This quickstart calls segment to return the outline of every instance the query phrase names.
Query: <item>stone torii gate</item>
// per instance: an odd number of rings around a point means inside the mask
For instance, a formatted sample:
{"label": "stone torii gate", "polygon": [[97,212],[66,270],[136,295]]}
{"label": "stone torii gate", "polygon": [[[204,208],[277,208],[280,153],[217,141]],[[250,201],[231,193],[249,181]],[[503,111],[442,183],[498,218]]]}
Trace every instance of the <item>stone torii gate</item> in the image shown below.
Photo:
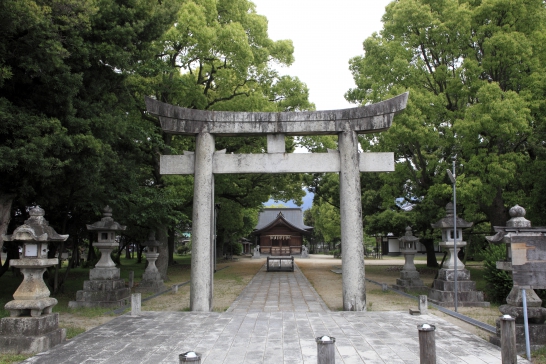
{"label": "stone torii gate", "polygon": [[[159,117],[162,128],[166,133],[196,136],[196,152],[186,152],[182,155],[161,155],[160,174],[194,174],[194,199],[193,206],[190,305],[191,311],[208,311],[212,310],[213,288],[213,252],[214,174],[243,173],[317,173],[336,172],[340,174],[340,202],[341,236],[343,247],[342,279],[343,291],[343,308],[347,311],[361,311],[366,309],[365,283],[360,178],[360,172],[394,171],[394,153],[358,153],[358,134],[386,131],[391,125],[394,115],[406,107],[408,92],[385,101],[361,107],[340,110],[307,112],[241,112],[211,111],[188,109],[164,103],[148,97],[144,100],[149,114]],[[338,150],[330,150],[326,153],[285,153],[285,135],[292,136],[319,135],[338,135]],[[267,136],[267,153],[257,154],[226,154],[225,150],[215,151],[215,135],[224,136]]]}

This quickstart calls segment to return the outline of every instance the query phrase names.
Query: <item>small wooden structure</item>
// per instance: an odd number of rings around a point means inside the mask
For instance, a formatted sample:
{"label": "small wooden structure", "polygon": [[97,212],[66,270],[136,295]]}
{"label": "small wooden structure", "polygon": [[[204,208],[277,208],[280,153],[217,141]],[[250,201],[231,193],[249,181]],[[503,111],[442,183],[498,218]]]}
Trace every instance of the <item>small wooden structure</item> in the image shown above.
{"label": "small wooden structure", "polygon": [[260,253],[275,256],[283,256],[298,255],[302,253],[302,248],[303,236],[309,234],[314,227],[304,225],[303,220],[303,213],[301,208],[267,208],[260,213],[258,223],[253,233],[257,238],[257,243],[260,247]]}
{"label": "small wooden structure", "polygon": [[277,271],[281,271],[294,272],[294,256],[267,256],[267,272]]}

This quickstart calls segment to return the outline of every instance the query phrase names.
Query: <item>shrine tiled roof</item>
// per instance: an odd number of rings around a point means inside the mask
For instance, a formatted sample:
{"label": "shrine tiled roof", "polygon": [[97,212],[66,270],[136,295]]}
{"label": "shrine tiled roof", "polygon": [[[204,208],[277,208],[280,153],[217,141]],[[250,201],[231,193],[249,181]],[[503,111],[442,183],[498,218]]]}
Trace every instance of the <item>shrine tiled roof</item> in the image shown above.
{"label": "shrine tiled roof", "polygon": [[303,212],[301,208],[265,208],[259,215],[258,223],[254,230],[261,230],[269,226],[274,222],[280,217],[294,227],[300,230],[308,231],[314,228],[304,224],[303,219]]}

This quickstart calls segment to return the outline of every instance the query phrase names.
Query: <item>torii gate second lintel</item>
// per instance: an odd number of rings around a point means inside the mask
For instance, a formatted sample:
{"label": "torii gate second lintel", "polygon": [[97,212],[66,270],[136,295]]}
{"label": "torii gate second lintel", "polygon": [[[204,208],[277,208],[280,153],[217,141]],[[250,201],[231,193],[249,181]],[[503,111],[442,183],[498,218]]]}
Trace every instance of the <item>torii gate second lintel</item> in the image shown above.
{"label": "torii gate second lintel", "polygon": [[[361,311],[366,309],[360,180],[360,172],[394,171],[394,153],[358,153],[358,134],[384,131],[390,127],[394,115],[406,107],[408,92],[394,98],[375,104],[349,109],[328,111],[271,113],[210,111],[187,109],[163,103],[150,98],[145,99],[148,112],[159,117],[163,129],[166,133],[190,135],[196,135],[196,152],[186,152],[180,156],[161,156],[161,174],[194,174],[194,198],[192,222],[192,253],[190,307],[192,311],[208,311],[212,310],[213,274],[212,254],[213,248],[214,174],[235,173],[295,173],[340,172],[340,210],[343,251],[342,277],[343,285],[343,305],[345,311]],[[214,135],[238,136],[267,134],[268,153],[258,154],[227,154],[223,151],[215,151]],[[297,154],[285,153],[285,135],[338,135],[338,150],[327,153]]]}

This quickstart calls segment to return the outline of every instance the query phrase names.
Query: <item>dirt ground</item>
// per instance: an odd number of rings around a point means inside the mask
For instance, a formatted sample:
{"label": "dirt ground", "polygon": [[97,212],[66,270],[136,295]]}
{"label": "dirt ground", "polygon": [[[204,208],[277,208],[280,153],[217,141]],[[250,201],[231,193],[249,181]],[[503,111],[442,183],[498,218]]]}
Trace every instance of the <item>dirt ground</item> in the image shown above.
{"label": "dirt ground", "polygon": [[[219,312],[225,311],[242,291],[265,262],[265,259],[251,259],[247,257],[241,257],[237,260],[222,262],[217,265],[217,273],[215,273],[213,310]],[[331,310],[342,310],[342,276],[331,271],[341,268],[341,259],[334,259],[330,256],[314,256],[310,259],[296,259],[296,263],[301,270]],[[383,292],[380,286],[366,281],[367,309],[371,311],[407,311],[411,308],[416,308],[417,302],[391,291]],[[190,284],[178,288],[178,293],[174,294],[169,292],[142,303],[142,310],[151,311],[189,311]],[[366,278],[379,283],[395,284],[404,261],[400,259],[384,259],[380,260],[366,259]],[[78,327],[87,330],[105,323],[115,317],[110,315],[92,315],[61,312],[59,324],[63,327]],[[492,325],[499,314],[497,306],[489,308],[459,308],[459,312]],[[428,311],[487,340],[489,334],[480,329],[433,309]],[[426,285],[430,284],[434,277],[434,271],[423,268],[419,268],[423,280]],[[190,279],[189,270],[181,275],[177,275],[178,280],[186,281]],[[168,282],[169,286],[173,284],[183,282]]]}
{"label": "dirt ground", "polygon": [[[313,256],[313,259],[297,259],[295,262],[331,310],[342,310],[342,276],[331,271],[341,269],[341,259],[334,259],[330,256]],[[401,311],[408,312],[410,308],[417,308],[417,301],[407,298],[392,291],[383,292],[381,286],[367,281],[366,288],[367,310],[372,311]],[[404,263],[402,259],[368,259],[365,261],[366,279],[381,283],[385,283],[390,286],[396,283],[396,279],[400,277],[400,271]],[[491,325],[495,326],[495,320],[500,314],[498,307],[480,308],[459,307],[458,312]],[[474,326],[434,309],[429,309],[429,313],[436,315],[486,340],[489,338],[489,333]],[[435,270],[424,268],[418,268],[421,278],[426,286],[430,286],[434,278]]]}
{"label": "dirt ground", "polygon": [[[256,260],[245,258],[241,258],[231,261],[218,262],[214,282],[214,293],[213,310],[217,312],[221,312],[225,311],[259,270],[264,263],[264,259]],[[190,303],[190,283],[180,287],[176,294],[168,292],[150,300],[144,301],[150,294],[143,294],[142,311],[189,311]],[[60,312],[59,323],[61,327],[66,327],[82,328],[86,331],[103,324],[115,318],[113,315],[98,313],[91,310],[82,310],[78,312],[71,313],[67,312]],[[190,273],[188,269],[186,272],[176,272],[177,281],[170,281],[166,283],[165,288],[177,284],[189,281],[190,277]]]}

